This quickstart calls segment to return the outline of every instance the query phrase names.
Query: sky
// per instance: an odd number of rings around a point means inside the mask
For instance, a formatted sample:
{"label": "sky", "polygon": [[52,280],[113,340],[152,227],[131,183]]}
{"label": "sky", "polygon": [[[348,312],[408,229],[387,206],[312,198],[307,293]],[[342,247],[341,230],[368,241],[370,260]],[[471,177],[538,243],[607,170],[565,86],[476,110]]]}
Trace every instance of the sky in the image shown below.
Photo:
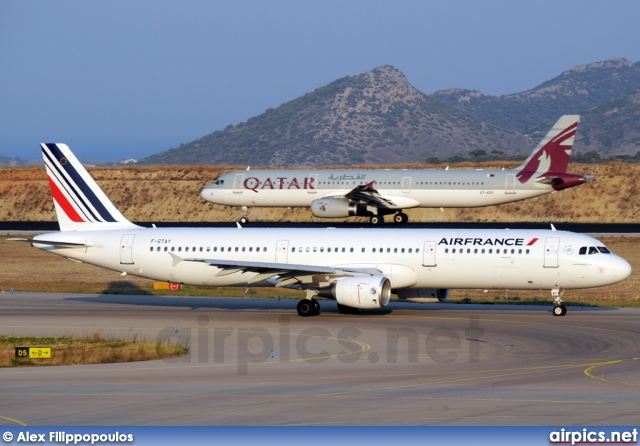
{"label": "sky", "polygon": [[234,0],[172,1],[156,0],[64,1],[0,1],[0,156],[40,160],[39,142],[66,142],[81,161],[117,160],[143,157],[169,149],[241,122],[345,76],[359,75],[382,65],[392,65],[405,74],[412,85],[426,94],[449,88],[473,89],[494,96],[527,91],[575,66],[615,58],[640,62],[640,1],[502,0]]}

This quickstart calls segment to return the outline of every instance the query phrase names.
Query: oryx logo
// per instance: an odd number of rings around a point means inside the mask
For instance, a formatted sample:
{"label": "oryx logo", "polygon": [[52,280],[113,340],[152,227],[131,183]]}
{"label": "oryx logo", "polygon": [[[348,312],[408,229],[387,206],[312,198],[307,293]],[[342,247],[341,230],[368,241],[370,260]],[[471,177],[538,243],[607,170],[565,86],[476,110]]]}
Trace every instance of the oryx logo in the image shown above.
{"label": "oryx logo", "polygon": [[324,204],[323,203],[320,207],[320,209],[322,212],[326,212],[326,205]]}
{"label": "oryx logo", "polygon": [[378,291],[377,292],[377,288],[373,287],[370,290],[370,294],[373,295],[377,295]]}
{"label": "oryx logo", "polygon": [[543,173],[538,177],[543,177],[549,173],[565,173],[568,165],[577,129],[578,122],[574,121],[568,127],[554,131],[554,128],[547,137],[551,137],[545,143],[528,161],[522,170],[515,175],[520,183],[525,183],[536,173]]}

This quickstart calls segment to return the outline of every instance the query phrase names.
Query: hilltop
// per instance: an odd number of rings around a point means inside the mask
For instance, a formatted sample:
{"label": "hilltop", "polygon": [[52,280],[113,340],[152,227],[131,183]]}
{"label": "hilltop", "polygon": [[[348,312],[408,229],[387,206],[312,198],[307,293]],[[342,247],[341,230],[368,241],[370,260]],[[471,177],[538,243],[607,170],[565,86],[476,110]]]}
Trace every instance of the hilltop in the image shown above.
{"label": "hilltop", "polygon": [[[209,134],[191,142],[141,160],[141,164],[205,164],[272,165],[317,165],[392,164],[442,159],[477,159],[472,153],[485,153],[484,159],[523,159],[561,114],[582,114],[583,118],[574,150],[578,153],[593,152],[599,156],[633,156],[639,152],[640,116],[640,62],[635,64],[623,59],[613,59],[572,68],[530,90],[503,96],[493,96],[459,88],[425,94],[413,87],[403,73],[391,66],[383,66],[359,75],[344,77],[241,123]],[[585,160],[595,158],[592,153]]]}
{"label": "hilltop", "polygon": [[444,158],[454,155],[467,155],[470,150],[478,149],[511,153],[529,153],[535,144],[523,134],[499,128],[416,90],[401,72],[392,66],[384,66],[363,74],[343,78],[237,125],[212,133],[192,142],[142,160],[142,164],[186,164],[296,165],[377,164],[420,162],[431,156]]}

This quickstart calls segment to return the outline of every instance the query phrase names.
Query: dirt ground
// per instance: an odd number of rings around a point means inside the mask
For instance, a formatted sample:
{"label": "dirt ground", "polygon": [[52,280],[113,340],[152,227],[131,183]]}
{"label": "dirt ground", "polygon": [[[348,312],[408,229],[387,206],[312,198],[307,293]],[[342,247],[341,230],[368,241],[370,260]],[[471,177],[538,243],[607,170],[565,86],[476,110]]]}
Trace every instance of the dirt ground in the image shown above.
{"label": "dirt ground", "polygon": [[[408,209],[407,213],[413,222],[521,222],[640,223],[640,164],[607,163],[599,165],[570,164],[569,172],[594,176],[586,184],[544,196],[514,203],[483,208],[455,209]],[[200,191],[224,172],[245,168],[244,166],[150,166],[146,167],[131,167],[89,168],[90,172],[121,212],[131,221],[160,222],[234,222],[242,215],[242,209],[213,205],[200,198]],[[43,165],[17,168],[0,167],[0,221],[55,221],[54,207]],[[307,208],[252,208],[250,215],[251,221],[333,221],[330,219],[315,219]],[[450,169],[495,169],[515,167],[517,163],[496,162],[490,163],[453,165]],[[444,166],[422,165],[386,166],[387,167],[424,169],[428,168],[441,169]],[[364,223],[369,219],[360,218]]]}

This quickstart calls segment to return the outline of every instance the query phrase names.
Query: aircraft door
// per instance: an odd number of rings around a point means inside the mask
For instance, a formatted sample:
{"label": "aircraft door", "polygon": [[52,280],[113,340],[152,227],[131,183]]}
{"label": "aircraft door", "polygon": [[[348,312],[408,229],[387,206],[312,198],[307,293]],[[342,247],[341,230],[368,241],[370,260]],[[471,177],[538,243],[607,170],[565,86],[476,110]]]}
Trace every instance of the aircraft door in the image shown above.
{"label": "aircraft door", "polygon": [[317,192],[317,182],[318,174],[311,174],[307,177],[305,177],[304,182],[304,186],[309,194],[316,194]]}
{"label": "aircraft door", "polygon": [[236,174],[234,179],[233,192],[234,193],[239,193],[237,194],[243,193],[243,182],[244,174]]}
{"label": "aircraft door", "polygon": [[134,264],[132,256],[132,249],[135,236],[134,234],[124,234],[121,240],[120,259],[120,264]]}
{"label": "aircraft door", "polygon": [[275,262],[278,263],[288,263],[288,240],[281,240],[277,241],[276,253],[276,257]]}
{"label": "aircraft door", "polygon": [[516,193],[515,188],[515,174],[507,174],[506,176],[505,193],[508,194],[514,194]]}
{"label": "aircraft door", "polygon": [[544,265],[545,268],[555,268],[559,267],[558,259],[559,251],[559,245],[560,237],[547,237],[545,242]]}
{"label": "aircraft door", "polygon": [[423,267],[432,267],[436,266],[436,241],[424,241],[423,256]]}
{"label": "aircraft door", "polygon": [[402,192],[405,193],[409,193],[411,190],[411,177],[403,177],[402,182]]}

